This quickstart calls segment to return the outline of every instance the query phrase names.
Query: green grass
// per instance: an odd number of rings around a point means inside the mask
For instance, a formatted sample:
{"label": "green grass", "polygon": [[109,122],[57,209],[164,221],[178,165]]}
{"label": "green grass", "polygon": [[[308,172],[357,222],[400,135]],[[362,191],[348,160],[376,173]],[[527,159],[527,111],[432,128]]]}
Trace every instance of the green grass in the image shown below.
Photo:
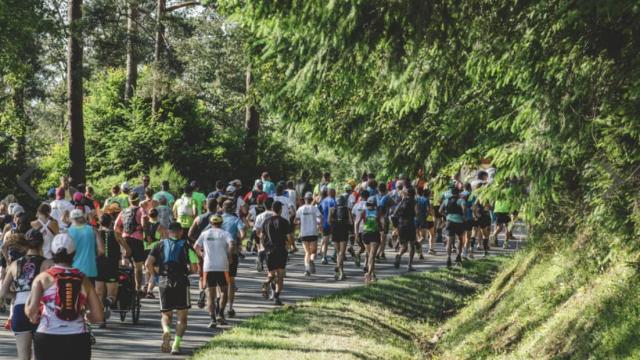
{"label": "green grass", "polygon": [[584,359],[588,358],[603,359],[640,358],[640,292],[637,271],[621,258],[611,266],[598,273],[580,265],[581,257],[586,254],[568,250],[547,256],[536,250],[526,251],[516,256],[504,269],[487,290],[441,327],[425,335],[433,340],[425,347],[430,356],[445,359],[477,359],[481,358],[528,359]]}
{"label": "green grass", "polygon": [[424,357],[425,335],[433,331],[459,309],[485,285],[489,283],[502,265],[509,260],[505,257],[493,257],[484,260],[469,262],[462,268],[419,273],[382,280],[373,285],[346,290],[334,295],[308,301],[249,319],[237,327],[215,338],[204,348],[194,355],[194,359],[316,359],[397,359],[420,358]]}

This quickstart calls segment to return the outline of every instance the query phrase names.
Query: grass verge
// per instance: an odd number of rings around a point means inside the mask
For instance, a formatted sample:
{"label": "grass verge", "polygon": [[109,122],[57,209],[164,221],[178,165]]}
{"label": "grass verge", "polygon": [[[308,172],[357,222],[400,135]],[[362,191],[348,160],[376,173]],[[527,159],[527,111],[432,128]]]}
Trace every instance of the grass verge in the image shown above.
{"label": "grass verge", "polygon": [[297,359],[397,359],[420,358],[424,356],[424,336],[434,330],[459,309],[481,288],[490,282],[500,268],[509,259],[505,257],[493,257],[481,260],[469,262],[462,267],[413,274],[382,280],[373,285],[346,290],[331,296],[319,298],[260,315],[246,321],[239,326],[214,338],[192,358],[199,360],[210,359],[268,359],[272,358]]}

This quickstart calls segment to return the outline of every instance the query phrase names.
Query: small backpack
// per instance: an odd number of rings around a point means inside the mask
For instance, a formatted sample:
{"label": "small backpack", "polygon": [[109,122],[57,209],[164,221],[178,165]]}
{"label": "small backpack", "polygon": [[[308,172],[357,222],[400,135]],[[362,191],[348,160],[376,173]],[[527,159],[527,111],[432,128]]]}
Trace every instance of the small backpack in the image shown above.
{"label": "small backpack", "polygon": [[65,269],[56,267],[47,270],[47,273],[53,277],[56,285],[57,290],[55,298],[55,313],[58,318],[65,321],[72,321],[77,319],[81,314],[81,310],[80,297],[84,276],[78,269]]}
{"label": "small backpack", "polygon": [[347,206],[347,201],[345,197],[341,196],[338,200],[336,205],[335,214],[335,219],[336,223],[343,224],[345,224],[349,222],[349,210]]}
{"label": "small backpack", "polygon": [[170,208],[166,206],[162,205],[156,207],[157,212],[158,210],[158,215],[157,220],[164,228],[168,228],[170,224],[172,221],[172,213]]}
{"label": "small backpack", "polygon": [[123,211],[122,216],[123,229],[125,233],[132,234],[138,229],[138,225],[136,217],[137,212],[140,207],[128,207]]}
{"label": "small backpack", "polygon": [[372,209],[366,209],[364,214],[362,215],[365,216],[363,229],[365,233],[376,233],[378,230],[377,216],[377,212],[375,209],[371,210]]}
{"label": "small backpack", "polygon": [[165,239],[163,245],[163,268],[165,269],[167,276],[174,279],[182,275],[186,274],[186,268],[185,264],[181,263],[181,255],[184,251],[186,240],[179,240]]}
{"label": "small backpack", "polygon": [[458,204],[458,202],[459,198],[456,196],[452,196],[448,198],[446,208],[446,213],[449,214],[454,214],[463,215],[462,207]]}
{"label": "small backpack", "polygon": [[194,216],[193,211],[193,203],[192,198],[190,198],[183,196],[180,200],[180,202],[177,210],[178,216],[183,217],[190,217]]}

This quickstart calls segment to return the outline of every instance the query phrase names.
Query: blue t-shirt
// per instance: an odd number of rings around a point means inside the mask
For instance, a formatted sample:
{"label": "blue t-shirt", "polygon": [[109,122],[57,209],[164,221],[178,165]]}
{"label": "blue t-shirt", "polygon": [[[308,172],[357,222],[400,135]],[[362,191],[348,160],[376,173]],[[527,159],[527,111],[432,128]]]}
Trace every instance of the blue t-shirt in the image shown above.
{"label": "blue t-shirt", "polygon": [[383,195],[379,193],[375,195],[376,202],[378,210],[383,214],[386,214],[386,208],[390,199],[390,198],[388,194]]}
{"label": "blue t-shirt", "polygon": [[228,232],[231,236],[234,241],[239,242],[238,237],[238,233],[244,228],[244,224],[240,218],[234,214],[224,213],[222,216],[223,220],[222,229]]}
{"label": "blue t-shirt", "polygon": [[330,225],[328,221],[329,219],[329,209],[335,207],[336,207],[336,202],[334,198],[330,197],[326,197],[326,198],[322,200],[318,206],[323,216],[323,230],[325,231],[329,231],[330,229]]}
{"label": "blue t-shirt", "polygon": [[275,193],[275,184],[272,182],[268,180],[263,180],[263,191],[267,193],[267,194],[271,196],[272,195]]}
{"label": "blue t-shirt", "polygon": [[460,196],[467,201],[465,201],[466,208],[465,217],[467,221],[472,221],[473,219],[473,214],[472,207],[476,199],[471,193],[467,191],[463,191]]}
{"label": "blue t-shirt", "polygon": [[97,254],[96,249],[96,240],[94,230],[90,225],[85,224],[81,226],[72,226],[68,228],[68,233],[74,241],[76,249],[74,259],[72,266],[78,269],[88,277],[97,277],[97,269],[96,258]]}

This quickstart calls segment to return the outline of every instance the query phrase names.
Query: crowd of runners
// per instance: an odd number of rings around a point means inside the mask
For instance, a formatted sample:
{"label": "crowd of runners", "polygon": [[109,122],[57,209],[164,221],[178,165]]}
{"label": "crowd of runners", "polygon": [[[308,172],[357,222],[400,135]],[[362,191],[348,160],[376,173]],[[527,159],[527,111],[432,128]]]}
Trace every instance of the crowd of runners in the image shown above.
{"label": "crowd of runners", "polygon": [[[327,171],[314,187],[306,172],[299,180],[274,182],[266,171],[247,188],[238,180],[227,182],[217,181],[213,191],[205,195],[194,180],[174,194],[168,181],[163,181],[160,189],[151,189],[149,176],[144,176],[140,185],[133,187],[127,182],[112,186],[110,197],[99,202],[90,186],[71,186],[68,177],[62,177],[59,187],[51,189],[33,219],[11,194],[0,201],[0,227],[1,259],[0,312],[10,313],[5,328],[14,332],[19,359],[45,359],[89,359],[94,341],[90,324],[106,327],[110,314],[122,305],[122,268],[130,269],[132,288],[139,298],[158,299],[162,328],[160,351],[179,355],[191,303],[189,274],[199,274],[200,295],[196,302],[199,308],[207,307],[210,317],[209,328],[226,324],[225,317],[234,317],[235,281],[239,264],[248,252],[257,254],[256,271],[266,273],[261,291],[264,298],[280,306],[289,255],[304,248],[304,276],[313,280],[318,259],[323,266],[334,266],[335,281],[345,281],[345,265],[362,269],[365,284],[376,281],[376,261],[386,261],[385,249],[395,249],[394,267],[399,269],[405,256],[408,271],[415,271],[414,262],[436,254],[435,242],[446,242],[447,266],[464,262],[478,252],[486,255],[491,246],[497,246],[498,232],[506,231],[505,248],[511,236],[509,225],[517,215],[507,202],[485,203],[477,198],[475,190],[491,183],[491,171],[478,171],[468,183],[452,178],[446,191],[438,196],[431,191],[432,185],[420,169],[414,179],[402,175],[380,182],[373,173],[363,174],[360,180],[334,181]],[[173,315],[176,329],[172,335]]]}

